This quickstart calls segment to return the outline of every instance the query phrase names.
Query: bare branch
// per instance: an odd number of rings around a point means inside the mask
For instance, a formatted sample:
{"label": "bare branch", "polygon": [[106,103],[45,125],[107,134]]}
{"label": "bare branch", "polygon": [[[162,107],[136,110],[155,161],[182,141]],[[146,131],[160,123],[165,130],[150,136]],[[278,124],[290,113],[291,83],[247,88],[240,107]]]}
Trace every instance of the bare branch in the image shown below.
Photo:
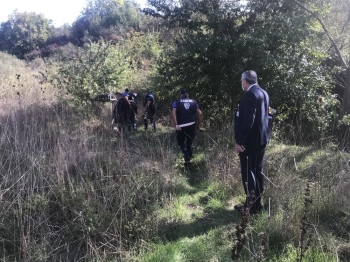
{"label": "bare branch", "polygon": [[348,65],[344,59],[338,47],[333,39],[333,38],[325,25],[321,19],[316,13],[312,11],[308,8],[296,0],[291,0],[294,2],[300,7],[302,8],[314,17],[321,25],[323,29],[331,43],[340,59],[343,66],[347,69],[348,67]]}

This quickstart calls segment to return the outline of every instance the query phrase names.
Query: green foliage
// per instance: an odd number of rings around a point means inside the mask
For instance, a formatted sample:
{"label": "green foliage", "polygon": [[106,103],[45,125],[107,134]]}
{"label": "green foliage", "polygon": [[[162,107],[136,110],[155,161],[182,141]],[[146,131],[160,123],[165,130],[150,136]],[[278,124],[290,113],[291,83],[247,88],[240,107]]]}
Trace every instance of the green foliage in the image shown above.
{"label": "green foliage", "polygon": [[128,57],[130,57],[130,65],[129,69],[125,73],[125,77],[123,83],[123,85],[127,87],[131,90],[139,91],[140,92],[151,88],[153,87],[149,87],[150,80],[149,79],[150,74],[156,69],[156,62],[161,52],[161,47],[158,42],[159,40],[159,35],[156,33],[148,33],[146,34],[135,32],[128,37],[124,40],[119,43]]}
{"label": "green foliage", "polygon": [[57,66],[57,70],[56,74],[49,75],[45,76],[46,80],[56,85],[56,87],[66,90],[68,94],[72,96],[73,100],[79,103],[87,103],[92,101],[97,94],[113,92],[118,88],[121,88],[120,84],[123,78],[123,72],[127,69],[130,64],[129,59],[125,54],[121,47],[112,45],[104,41],[100,41],[97,43],[91,43],[82,48],[71,46],[71,54],[67,57],[62,57]]}
{"label": "green foliage", "polygon": [[[321,262],[326,261],[333,262],[338,261],[335,255],[333,254],[328,253],[324,252],[321,248],[314,248],[312,249],[307,251],[302,261],[313,262]],[[287,262],[299,261],[298,258],[298,250],[290,244],[289,244],[284,248],[286,249],[282,256],[276,256],[270,261]]]}
{"label": "green foliage", "polygon": [[[233,109],[238,98],[236,94],[241,90],[239,84],[239,75],[243,68],[234,61],[238,60],[235,43],[239,35],[237,22],[234,17],[240,12],[235,1],[223,3],[223,1],[185,1],[170,11],[163,1],[149,1],[157,8],[161,8],[159,13],[164,13],[164,17],[169,29],[173,31],[174,39],[165,39],[168,45],[160,59],[158,73],[155,77],[156,84],[163,97],[162,101],[172,100],[178,96],[178,90],[185,87],[189,90],[190,96],[196,99],[200,104],[201,109],[205,112],[206,120],[212,124],[221,123],[223,115],[227,115]],[[237,78],[237,85],[233,84]]]}
{"label": "green foliage", "polygon": [[216,230],[214,229],[203,235],[196,238],[184,238],[175,242],[172,244],[165,245],[163,246],[159,245],[154,247],[154,252],[142,255],[141,261],[145,262],[158,261],[184,262],[197,261],[233,261],[228,258],[229,248],[229,243],[226,238],[226,234],[222,234],[221,230]]}
{"label": "green foliage", "polygon": [[260,0],[259,4],[251,4],[250,8],[257,8],[256,12],[261,13],[254,18],[253,36],[263,40],[261,44],[266,51],[267,57],[259,62],[265,63],[261,66],[264,70],[260,75],[264,84],[270,95],[271,106],[277,108],[279,120],[284,121],[286,129],[281,132],[289,137],[293,143],[298,143],[315,140],[334,135],[337,125],[336,115],[337,99],[331,92],[331,75],[336,71],[326,63],[328,57],[326,48],[318,44],[324,35],[316,25],[316,21],[312,20],[292,2],[283,2],[282,7],[272,3],[267,8]]}
{"label": "green foliage", "polygon": [[149,64],[153,64],[159,56],[161,52],[161,48],[158,43],[159,39],[159,34],[155,33],[156,32],[146,34],[140,33],[135,32],[132,36],[123,41],[123,44],[128,51],[129,55],[130,55],[131,59],[136,66],[141,66],[144,62],[144,60],[150,60]]}
{"label": "green foliage", "polygon": [[[234,109],[242,94],[239,81],[240,75],[244,70],[251,69],[257,71],[260,85],[268,91],[272,107],[277,109],[282,133],[287,135],[292,142],[297,143],[333,136],[337,127],[337,114],[335,109],[338,105],[336,97],[331,92],[331,75],[336,72],[331,64],[327,63],[328,59],[327,48],[320,43],[323,38],[323,33],[315,21],[310,19],[301,9],[290,1],[248,1],[244,5],[239,1],[201,0],[203,1],[182,1],[176,5],[171,5],[164,1],[150,1],[154,8],[152,12],[148,9],[148,13],[162,17],[164,23],[175,37],[172,39],[165,39],[168,44],[158,62],[159,66],[154,81],[161,96],[160,103],[164,103],[175,98],[179,89],[184,87],[190,90],[190,96],[197,100],[205,115],[205,121],[211,125],[225,126],[228,117],[232,120]],[[324,97],[327,102],[320,106],[318,96]],[[318,6],[318,10],[322,10],[322,6]]]}
{"label": "green foliage", "polygon": [[23,58],[25,54],[33,50],[38,49],[44,46],[49,38],[53,36],[54,30],[50,20],[46,19],[42,14],[30,13],[26,13],[28,12],[21,13],[14,11],[10,17],[8,21],[1,23],[0,28],[0,51],[5,51],[18,57],[19,58]]}
{"label": "green foliage", "polygon": [[106,39],[104,40],[118,41],[133,27],[132,31],[139,28],[139,24],[141,23],[141,16],[133,3],[128,1],[104,0],[89,0],[81,15],[72,25],[71,33],[77,44],[81,45],[89,41],[97,41],[101,38]]}
{"label": "green foliage", "polygon": [[350,126],[350,115],[344,115],[342,121],[341,119],[341,124],[348,126]]}

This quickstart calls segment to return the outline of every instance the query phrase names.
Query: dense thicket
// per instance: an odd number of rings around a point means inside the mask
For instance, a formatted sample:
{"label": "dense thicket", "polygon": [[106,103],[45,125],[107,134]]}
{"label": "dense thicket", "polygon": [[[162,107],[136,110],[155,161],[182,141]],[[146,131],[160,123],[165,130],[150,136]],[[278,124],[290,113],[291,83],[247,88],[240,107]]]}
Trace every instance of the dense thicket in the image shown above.
{"label": "dense thicket", "polygon": [[73,24],[71,30],[71,36],[74,43],[82,45],[89,40],[94,41],[101,39],[110,40],[115,42],[119,40],[129,32],[132,32],[139,29],[141,22],[141,17],[140,13],[134,4],[128,1],[102,0],[90,0],[78,19]]}
{"label": "dense thicket", "polygon": [[[240,1],[207,0],[199,1],[180,1],[180,5],[170,1],[157,1],[149,0],[154,9],[147,9],[146,13],[163,19],[165,26],[174,32],[174,36],[169,42],[173,48],[166,49],[161,60],[156,82],[161,87],[169,91],[167,96],[173,96],[173,92],[185,86],[191,91],[191,95],[200,101],[211,124],[221,124],[228,120],[241,94],[239,79],[243,70],[252,69],[258,72],[260,84],[271,94],[271,106],[278,109],[280,120],[284,121],[282,133],[287,134],[288,138],[297,143],[316,140],[325,135],[331,136],[336,134],[337,124],[337,108],[340,102],[334,90],[334,79],[340,76],[336,54],[332,59],[331,43],[327,41],[325,32],[316,19],[301,6],[292,1],[277,0],[273,1],[248,1],[244,3]],[[330,2],[322,1],[316,3],[303,0],[302,4],[309,6],[315,13],[328,18],[329,12],[333,10]]]}
{"label": "dense thicket", "polygon": [[26,13],[28,12],[21,13],[14,11],[10,17],[8,21],[1,23],[0,28],[0,51],[5,51],[20,58],[24,58],[24,55],[30,51],[44,47],[49,39],[53,36],[54,30],[53,26],[51,25],[51,21],[46,18],[41,14],[31,13]]}

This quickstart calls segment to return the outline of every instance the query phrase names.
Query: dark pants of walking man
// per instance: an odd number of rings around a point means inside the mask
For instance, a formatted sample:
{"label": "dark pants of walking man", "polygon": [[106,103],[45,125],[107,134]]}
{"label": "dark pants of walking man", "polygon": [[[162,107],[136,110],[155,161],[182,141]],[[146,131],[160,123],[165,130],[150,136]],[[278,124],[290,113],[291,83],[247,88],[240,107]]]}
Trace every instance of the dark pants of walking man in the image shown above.
{"label": "dark pants of walking man", "polygon": [[184,156],[185,160],[189,162],[192,157],[192,145],[195,138],[195,129],[196,125],[194,123],[193,125],[182,127],[182,130],[177,130],[176,132],[176,136],[178,144]]}
{"label": "dark pants of walking man", "polygon": [[243,152],[239,153],[241,168],[242,179],[243,185],[246,195],[249,195],[253,190],[255,193],[255,206],[261,206],[261,195],[264,190],[264,177],[262,173],[263,163],[263,159],[266,147],[266,144],[265,144],[251,150],[247,150]]}
{"label": "dark pants of walking man", "polygon": [[183,89],[180,92],[180,99],[174,101],[172,106],[171,117],[174,123],[176,132],[177,140],[179,146],[182,152],[185,161],[184,166],[189,169],[191,168],[192,148],[192,144],[195,138],[196,128],[196,114],[198,117],[198,123],[197,127],[199,131],[199,129],[202,118],[202,113],[196,101],[192,99],[190,99],[187,90]]}

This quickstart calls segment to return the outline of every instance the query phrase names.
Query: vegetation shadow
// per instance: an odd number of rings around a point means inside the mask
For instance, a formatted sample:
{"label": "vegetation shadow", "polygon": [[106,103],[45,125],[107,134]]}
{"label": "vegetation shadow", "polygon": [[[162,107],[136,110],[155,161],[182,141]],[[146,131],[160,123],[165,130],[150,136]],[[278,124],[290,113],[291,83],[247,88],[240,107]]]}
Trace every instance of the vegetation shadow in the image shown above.
{"label": "vegetation shadow", "polygon": [[241,217],[240,213],[235,210],[217,209],[208,214],[203,217],[196,220],[190,223],[183,222],[183,223],[176,222],[168,223],[162,228],[160,230],[164,236],[168,241],[175,241],[184,237],[190,238],[207,233],[209,231],[214,228],[231,225],[234,230],[234,224],[240,221]]}

